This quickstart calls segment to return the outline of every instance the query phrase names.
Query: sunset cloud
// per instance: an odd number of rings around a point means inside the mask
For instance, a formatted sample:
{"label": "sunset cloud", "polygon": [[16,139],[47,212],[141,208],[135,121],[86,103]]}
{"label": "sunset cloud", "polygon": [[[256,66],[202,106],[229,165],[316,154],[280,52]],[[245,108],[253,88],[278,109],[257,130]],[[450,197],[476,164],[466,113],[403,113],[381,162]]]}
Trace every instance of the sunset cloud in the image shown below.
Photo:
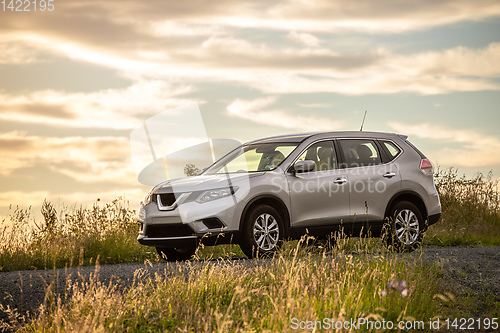
{"label": "sunset cloud", "polygon": [[342,121],[333,121],[329,119],[321,118],[310,116],[292,115],[283,110],[275,109],[271,106],[277,101],[272,97],[248,101],[237,99],[230,104],[227,109],[229,115],[243,119],[263,125],[280,127],[298,131],[318,131],[322,130],[329,131],[338,129],[342,126]]}
{"label": "sunset cloud", "polygon": [[[441,51],[432,51],[410,54],[398,54],[384,48],[363,54],[338,53],[326,48],[309,48],[303,49],[295,47],[277,49],[265,44],[255,44],[245,40],[229,37],[209,37],[199,45],[172,51],[143,50],[140,56],[116,55],[101,53],[69,45],[61,46],[60,51],[74,59],[112,68],[137,83],[127,89],[103,91],[90,94],[69,94],[47,91],[17,98],[17,103],[22,104],[9,115],[0,115],[4,119],[16,118],[23,121],[29,119],[23,116],[31,101],[41,102],[49,110],[50,105],[60,110],[52,112],[66,113],[99,110],[99,114],[92,117],[95,121],[86,120],[87,126],[98,126],[104,122],[98,117],[109,112],[122,104],[133,106],[138,110],[146,108],[154,110],[178,104],[172,97],[191,90],[197,84],[208,82],[232,81],[271,94],[288,93],[332,92],[349,95],[380,93],[413,92],[423,94],[440,94],[458,91],[500,90],[500,85],[493,79],[500,76],[500,43],[492,43],[482,49],[472,49],[461,46]],[[4,104],[12,104],[13,96],[3,96]],[[121,119],[124,127],[131,127],[126,117]],[[34,121],[41,117],[29,117]],[[108,105],[110,100],[117,105]],[[181,86],[175,82],[185,82]]]}
{"label": "sunset cloud", "polygon": [[[1,45],[6,50],[0,57],[0,63],[14,65],[42,61],[51,56],[64,57],[114,70],[120,76],[133,80],[135,86],[145,86],[144,82],[170,82],[170,86],[162,89],[162,94],[180,82],[193,86],[197,84],[226,81],[244,85],[270,94],[328,92],[350,95],[407,92],[423,94],[440,94],[460,91],[499,90],[500,86],[494,79],[500,76],[500,43],[494,41],[482,49],[458,46],[441,50],[401,53],[386,47],[379,47],[369,51],[359,52],[333,50],[323,39],[305,30],[290,29],[282,39],[287,44],[276,46],[270,41],[255,41],[243,37],[226,27],[232,23],[224,20],[224,15],[251,17],[257,21],[266,20],[266,16],[256,15],[256,4],[227,4],[231,9],[220,10],[220,5],[208,6],[206,13],[197,11],[190,5],[180,5],[174,9],[160,3],[158,7],[181,12],[185,20],[180,22],[169,21],[166,17],[148,20],[148,24],[137,24],[141,13],[152,15],[147,8],[125,0],[119,12],[110,19],[102,15],[113,7],[90,1],[86,3],[75,1],[53,20],[45,16],[38,16],[32,21],[24,19],[13,21],[10,16],[0,24],[0,34],[5,38]],[[312,6],[291,2],[268,7],[266,13],[286,17],[288,23],[293,22],[294,13],[302,12],[303,19],[322,18],[328,10],[341,17],[348,10],[364,24],[380,20],[382,25],[400,22],[411,25],[412,19],[423,24],[446,24],[435,17],[439,11],[447,11],[446,20],[459,20],[472,19],[500,15],[500,5],[493,1],[482,1],[478,3],[444,1],[434,5],[431,12],[420,3],[407,3],[382,11],[370,2],[342,4],[343,12],[337,13],[341,3],[325,1]],[[78,101],[79,96],[66,96],[72,105],[86,104]],[[203,18],[212,16],[217,20],[211,24],[205,23]],[[92,14],[89,9],[91,5],[101,9]],[[59,24],[72,27],[69,29],[56,29]],[[23,122],[26,118],[20,112],[16,117]],[[101,34],[95,31],[102,20]],[[146,89],[146,93],[157,92],[153,87]],[[28,30],[37,23],[36,33]],[[77,28],[92,24],[92,29]],[[90,126],[98,126],[103,121],[96,121]],[[84,100],[99,98],[94,95]],[[353,26],[347,23],[343,29]],[[67,111],[72,108],[59,107]],[[70,25],[69,20],[77,20]]]}
{"label": "sunset cloud", "polygon": [[[174,20],[191,23],[200,23],[229,27],[244,27],[265,28],[290,31],[296,29],[303,31],[341,32],[352,31],[393,33],[422,29],[445,24],[450,24],[465,20],[478,20],[498,15],[500,11],[498,2],[494,0],[478,0],[473,3],[465,0],[448,0],[437,2],[428,0],[416,2],[412,1],[401,1],[384,4],[366,0],[347,3],[341,0],[299,1],[288,0],[273,4],[263,0],[251,1],[234,1],[224,0],[210,3],[197,1],[171,2],[156,0],[145,3],[129,0],[114,0],[105,2],[94,0],[73,0],[69,5],[57,7],[58,19],[67,24],[72,22],[74,27],[70,32],[79,34],[80,39],[92,39],[99,40],[103,34],[98,32],[106,31],[106,35],[113,36],[116,44],[126,40],[120,30],[133,37],[139,33],[138,25],[145,20],[155,21]],[[28,19],[44,30],[50,30],[56,27],[49,18],[36,16],[28,18],[24,16],[6,22],[0,26],[11,28],[25,24]]]}
{"label": "sunset cloud", "polygon": [[131,184],[134,180],[134,172],[130,160],[130,151],[128,139],[121,137],[46,137],[27,135],[21,132],[14,132],[0,134],[0,164],[4,167],[0,168],[0,175],[7,176],[17,169],[43,166],[71,177],[80,182],[88,182],[104,180]]}
{"label": "sunset cloud", "polygon": [[172,86],[163,81],[141,81],[125,89],[111,89],[88,93],[67,93],[53,90],[39,91],[28,94],[16,95],[0,94],[0,120],[30,123],[39,123],[60,126],[86,128],[84,127],[118,129],[131,129],[141,123],[145,116],[158,113],[190,101],[180,96],[192,90],[191,86],[185,85]]}
{"label": "sunset cloud", "polygon": [[[473,130],[458,130],[449,128],[442,126],[425,123],[408,125],[398,122],[390,122],[389,126],[394,130],[401,133],[423,139],[429,139],[437,141],[435,146],[439,147],[432,152],[435,161],[442,165],[449,165],[457,167],[467,167],[490,166],[500,164],[500,156],[497,151],[500,151],[500,138],[481,134]],[[460,144],[460,148],[451,147],[447,147],[447,144],[456,144]]]}

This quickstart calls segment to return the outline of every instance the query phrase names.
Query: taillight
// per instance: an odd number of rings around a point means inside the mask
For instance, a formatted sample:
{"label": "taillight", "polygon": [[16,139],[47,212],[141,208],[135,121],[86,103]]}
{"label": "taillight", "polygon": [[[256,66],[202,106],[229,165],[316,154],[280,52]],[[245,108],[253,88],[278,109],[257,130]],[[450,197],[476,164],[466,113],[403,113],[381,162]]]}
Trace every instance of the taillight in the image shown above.
{"label": "taillight", "polygon": [[426,158],[425,158],[421,160],[420,166],[420,170],[426,175],[431,175],[433,172],[433,167],[430,161]]}

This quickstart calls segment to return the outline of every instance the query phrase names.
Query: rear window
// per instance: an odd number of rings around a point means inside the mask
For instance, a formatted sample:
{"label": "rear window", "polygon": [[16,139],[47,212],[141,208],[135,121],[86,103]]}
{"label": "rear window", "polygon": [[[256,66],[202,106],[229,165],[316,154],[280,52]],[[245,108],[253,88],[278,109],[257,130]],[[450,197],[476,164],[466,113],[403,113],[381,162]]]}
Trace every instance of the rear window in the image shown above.
{"label": "rear window", "polygon": [[401,152],[401,149],[392,142],[388,141],[383,141],[382,143],[387,152],[389,156],[389,161],[391,161],[395,159]]}

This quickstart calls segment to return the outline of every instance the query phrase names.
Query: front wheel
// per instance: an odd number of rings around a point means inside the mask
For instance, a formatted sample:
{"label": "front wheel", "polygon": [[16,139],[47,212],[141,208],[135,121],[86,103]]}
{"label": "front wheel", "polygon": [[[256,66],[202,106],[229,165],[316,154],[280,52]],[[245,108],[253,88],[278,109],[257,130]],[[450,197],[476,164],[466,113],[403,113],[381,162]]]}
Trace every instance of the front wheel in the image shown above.
{"label": "front wheel", "polygon": [[196,247],[194,246],[189,246],[191,247],[175,248],[162,248],[156,247],[157,253],[158,251],[159,256],[167,261],[181,261],[188,260],[194,255],[196,251]]}
{"label": "front wheel", "polygon": [[250,258],[261,257],[266,257],[272,255],[281,244],[283,239],[284,233],[282,218],[274,208],[268,205],[259,205],[250,211],[245,221],[242,232],[242,239],[240,243],[241,250]]}
{"label": "front wheel", "polygon": [[382,236],[385,240],[389,248],[393,249],[399,252],[411,252],[420,246],[423,234],[423,229],[424,223],[421,212],[413,203],[407,201],[403,201],[394,205],[391,210],[391,214],[387,217],[385,227]]}

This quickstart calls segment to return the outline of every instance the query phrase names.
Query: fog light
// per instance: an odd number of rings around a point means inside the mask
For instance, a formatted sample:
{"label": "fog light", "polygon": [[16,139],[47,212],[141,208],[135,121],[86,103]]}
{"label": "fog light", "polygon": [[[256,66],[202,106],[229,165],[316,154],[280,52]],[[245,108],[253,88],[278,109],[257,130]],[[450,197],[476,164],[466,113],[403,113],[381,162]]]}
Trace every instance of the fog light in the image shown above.
{"label": "fog light", "polygon": [[224,225],[218,218],[207,218],[209,219],[205,219],[202,221],[205,226],[209,229],[221,229],[225,226]]}

